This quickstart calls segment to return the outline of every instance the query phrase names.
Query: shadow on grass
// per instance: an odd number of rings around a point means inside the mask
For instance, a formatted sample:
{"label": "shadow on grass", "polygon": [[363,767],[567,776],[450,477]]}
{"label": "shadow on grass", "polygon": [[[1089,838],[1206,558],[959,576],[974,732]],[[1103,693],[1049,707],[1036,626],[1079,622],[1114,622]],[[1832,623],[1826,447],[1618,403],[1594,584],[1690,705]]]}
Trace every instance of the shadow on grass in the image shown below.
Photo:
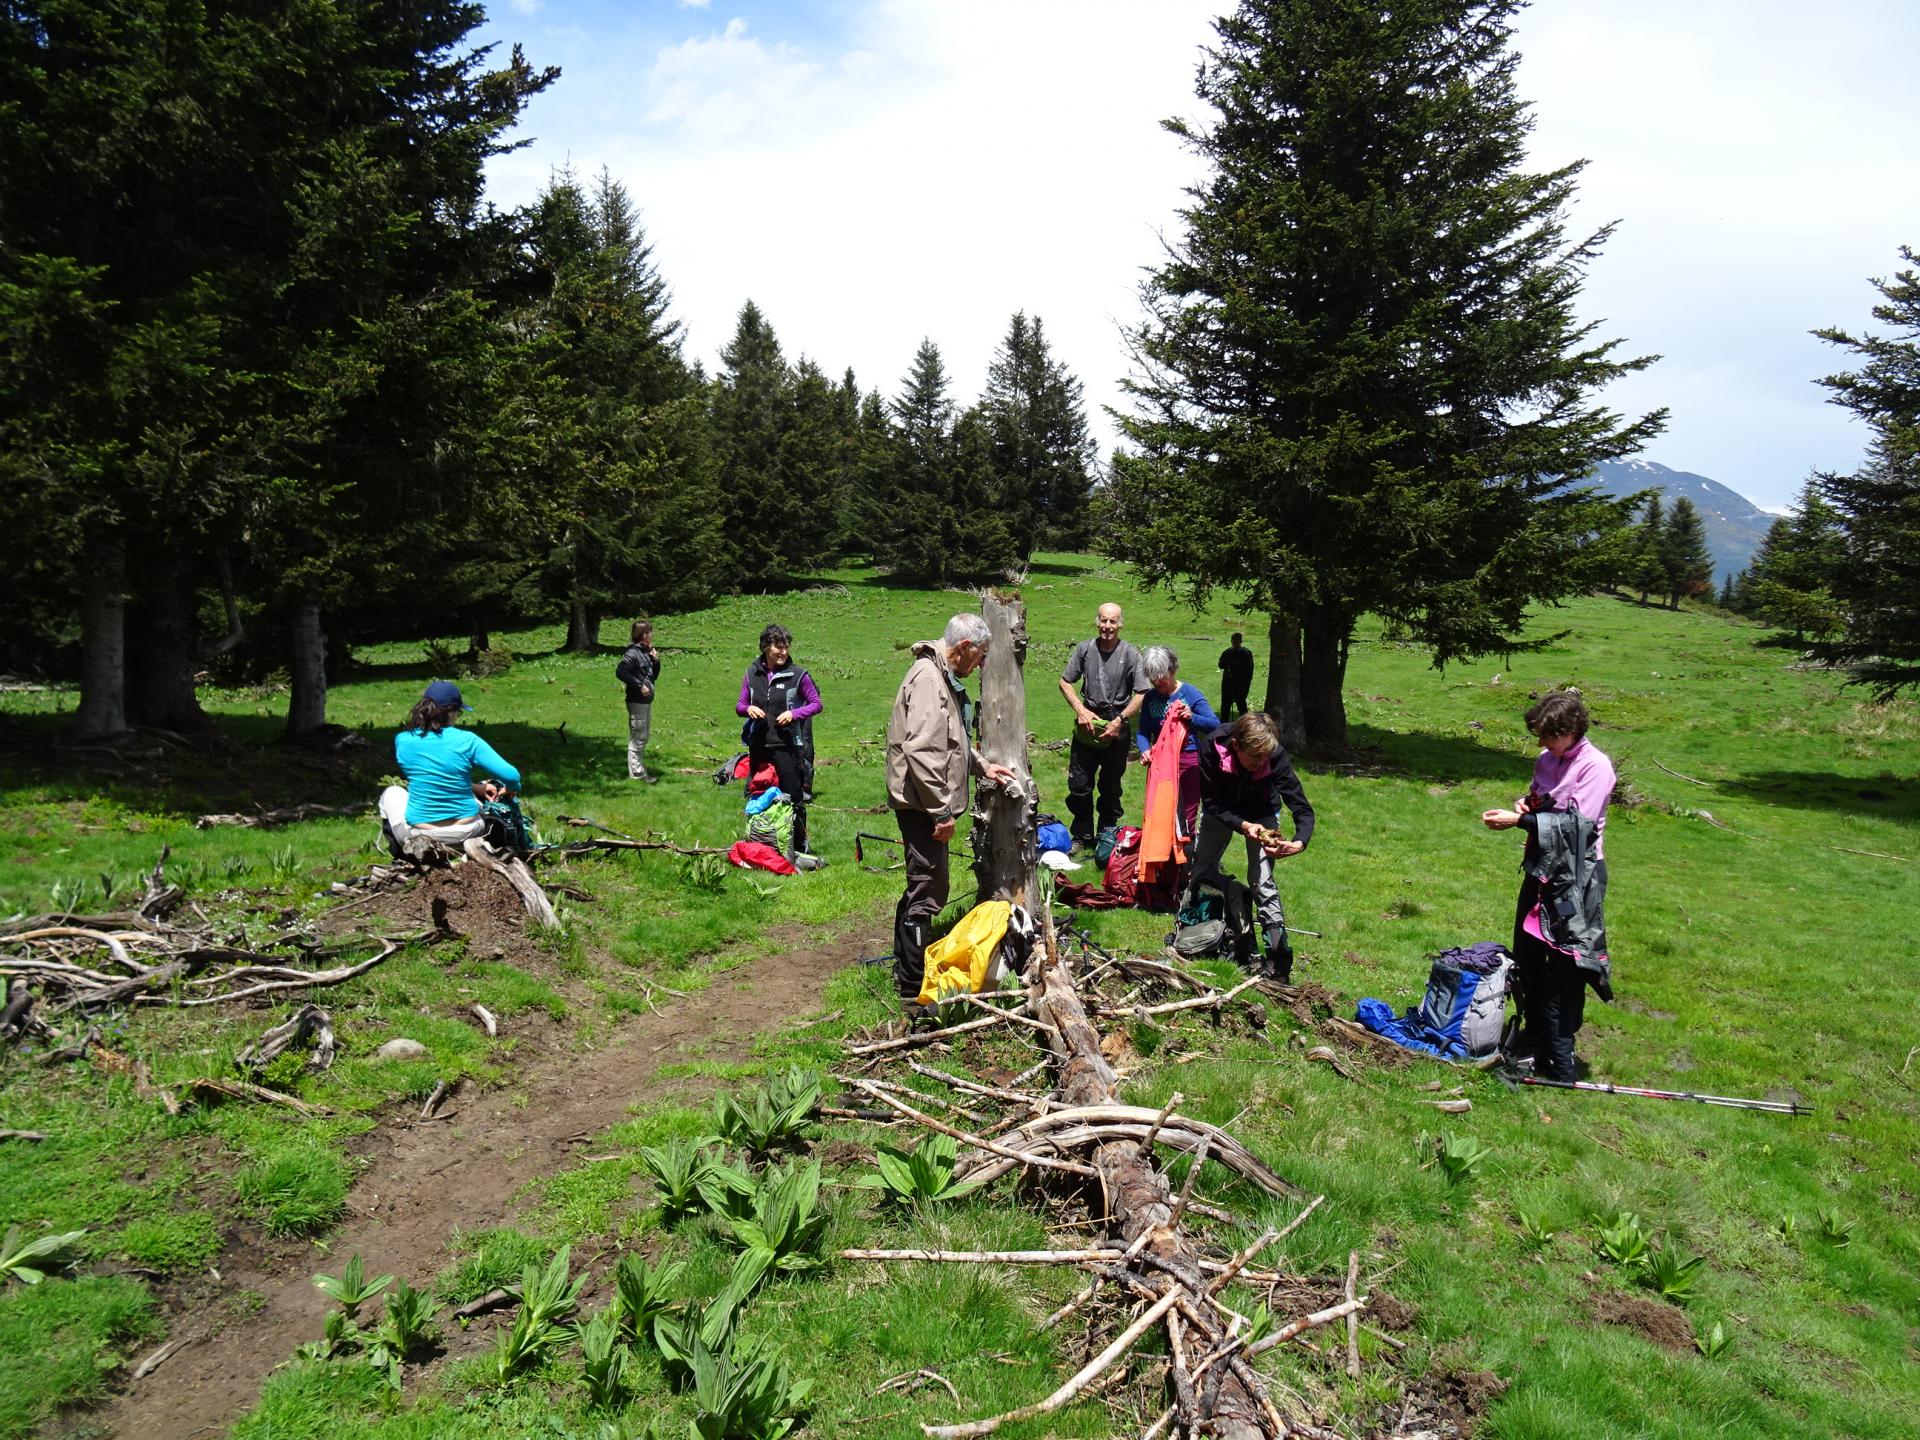
{"label": "shadow on grass", "polygon": [[[398,773],[391,742],[397,726],[358,730],[365,742],[340,751],[320,752],[284,742],[281,717],[214,715],[212,732],[182,744],[138,735],[125,746],[76,749],[58,743],[65,715],[0,718],[0,794],[31,788],[46,791],[53,800],[106,799],[133,811],[190,815],[276,808],[305,803],[343,805],[374,800],[381,778]],[[600,798],[624,791],[624,758],[614,764],[608,744],[561,736],[556,727],[497,721],[484,727],[487,741],[522,773],[529,798],[565,791],[575,798]]]}
{"label": "shadow on grass", "polygon": [[1349,725],[1352,754],[1325,757],[1309,752],[1301,757],[1304,769],[1313,770],[1374,771],[1428,783],[1450,784],[1482,780],[1506,780],[1523,787],[1530,773],[1531,760],[1467,738],[1419,733],[1398,733],[1358,723]]}
{"label": "shadow on grass", "polygon": [[1920,821],[1920,779],[1883,776],[1875,778],[1806,771],[1762,771],[1719,782],[1715,786],[1749,798],[1763,798],[1769,803],[1805,809],[1831,811],[1911,822]]}

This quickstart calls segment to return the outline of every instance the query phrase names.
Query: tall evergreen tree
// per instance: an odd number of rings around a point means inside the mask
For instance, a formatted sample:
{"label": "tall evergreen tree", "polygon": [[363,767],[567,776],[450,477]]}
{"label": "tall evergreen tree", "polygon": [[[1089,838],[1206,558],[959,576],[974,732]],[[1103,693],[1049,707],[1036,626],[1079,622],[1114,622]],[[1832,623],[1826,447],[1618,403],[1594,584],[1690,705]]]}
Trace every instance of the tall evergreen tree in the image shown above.
{"label": "tall evergreen tree", "polygon": [[1662,590],[1668,599],[1669,607],[1677,609],[1681,599],[1694,597],[1711,589],[1712,560],[1707,547],[1704,524],[1690,498],[1681,496],[1675,499],[1671,513],[1659,538],[1659,557],[1663,579]]}
{"label": "tall evergreen tree", "polygon": [[1838,514],[1820,495],[1817,484],[1810,480],[1802,490],[1794,515],[1773,521],[1750,566],[1741,591],[1746,611],[1792,634],[1799,643],[1833,638],[1842,629],[1843,619],[1831,587],[1836,574],[1846,561]]}
{"label": "tall evergreen tree", "polygon": [[1638,592],[1640,603],[1645,605],[1651,593],[1664,593],[1666,576],[1665,553],[1667,524],[1663,503],[1659,492],[1647,495],[1639,521],[1633,528],[1627,545],[1625,571],[1628,586]]}
{"label": "tall evergreen tree", "polygon": [[1819,476],[1821,494],[1838,511],[1845,534],[1844,561],[1837,567],[1831,586],[1845,613],[1845,634],[1820,650],[1883,698],[1920,683],[1920,273],[1913,268],[1920,260],[1911,248],[1899,252],[1908,265],[1891,279],[1872,282],[1882,298],[1871,313],[1889,332],[1858,336],[1833,327],[1816,333],[1852,353],[1860,368],[1824,378],[1831,400],[1867,422],[1873,437],[1865,463],[1852,474]]}
{"label": "tall evergreen tree", "polygon": [[800,420],[796,407],[800,373],[786,362],[770,322],[750,299],[739,314],[734,336],[721,353],[722,371],[714,388],[712,407],[716,445],[727,508],[727,540],[734,559],[737,584],[760,588],[799,576],[830,558],[836,544],[834,505],[842,476],[828,458],[822,408],[831,397],[822,372],[810,366],[807,437],[788,438]]}
{"label": "tall evergreen tree", "polygon": [[1090,503],[1096,451],[1088,430],[1080,382],[1051,357],[1041,319],[1016,312],[990,365],[981,409],[992,436],[992,464],[999,488],[999,505],[1022,560],[1030,556],[1036,544],[1071,549],[1083,548],[1091,535]]}
{"label": "tall evergreen tree", "polygon": [[1632,453],[1663,425],[1663,412],[1626,422],[1591,400],[1598,388],[1650,359],[1621,359],[1574,314],[1584,273],[1610,231],[1569,242],[1562,224],[1581,166],[1533,174],[1523,168],[1530,119],[1515,90],[1510,21],[1521,0],[1415,0],[1389,8],[1359,0],[1248,0],[1221,20],[1197,88],[1216,114],[1207,125],[1167,122],[1210,166],[1183,213],[1185,234],[1143,289],[1148,318],[1135,335],[1134,411],[1122,425],[1135,450],[1116,465],[1112,551],[1196,604],[1222,585],[1270,616],[1269,702],[1289,740],[1344,745],[1343,681],[1350,637],[1362,612],[1379,611],[1430,648],[1436,662],[1514,649],[1530,606],[1584,590],[1615,562],[1590,541],[1624,524],[1630,505],[1602,500],[1577,482],[1595,462]]}
{"label": "tall evergreen tree", "polygon": [[533,248],[545,292],[525,317],[525,415],[513,415],[506,428],[523,436],[514,449],[534,485],[547,588],[568,608],[568,649],[590,651],[597,643],[600,618],[611,609],[651,610],[700,603],[711,594],[717,566],[718,507],[704,434],[696,386],[680,355],[680,326],[668,317],[669,295],[625,188],[604,171],[589,196],[567,173],[556,177],[539,203]]}
{"label": "tall evergreen tree", "polygon": [[892,426],[881,467],[874,473],[869,495],[877,523],[872,539],[874,558],[899,578],[926,581],[984,577],[1005,569],[1015,556],[1012,536],[994,507],[990,430],[976,413],[957,418],[943,359],[934,343],[928,338],[920,344],[902,391],[891,404]]}
{"label": "tall evergreen tree", "polygon": [[135,723],[195,725],[199,591],[240,551],[272,555],[276,597],[305,615],[294,628],[295,724],[325,704],[316,587],[350,569],[361,587],[392,581],[391,549],[368,554],[369,516],[432,510],[447,406],[457,406],[485,329],[467,285],[499,231],[478,208],[483,168],[528,97],[554,78],[529,68],[518,51],[499,69],[463,43],[483,16],[478,5],[409,0],[376,8],[297,0],[185,8],[159,0],[11,4],[0,20],[0,325],[39,337],[39,364],[61,378],[55,389],[16,369],[0,373],[0,421],[8,470],[32,481],[25,493],[3,484],[13,540],[39,546],[43,579],[66,582],[83,615],[81,732],[106,736]]}

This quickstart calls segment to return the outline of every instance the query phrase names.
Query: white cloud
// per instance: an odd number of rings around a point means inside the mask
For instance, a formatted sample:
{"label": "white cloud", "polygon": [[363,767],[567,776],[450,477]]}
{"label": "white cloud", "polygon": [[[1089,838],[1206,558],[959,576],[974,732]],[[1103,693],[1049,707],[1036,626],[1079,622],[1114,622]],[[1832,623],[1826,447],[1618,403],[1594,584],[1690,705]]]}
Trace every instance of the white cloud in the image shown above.
{"label": "white cloud", "polygon": [[531,17],[538,14],[544,7],[544,0],[508,0],[508,8],[518,15],[525,17]]}
{"label": "white cloud", "polygon": [[[961,401],[978,394],[991,352],[1015,308],[1042,315],[1057,353],[1084,380],[1090,407],[1117,402],[1126,360],[1116,327],[1138,319],[1136,287],[1197,168],[1158,121],[1198,111],[1193,72],[1223,0],[868,0],[831,11],[838,32],[823,35],[814,7],[770,8],[751,25],[650,10],[647,25],[593,24],[590,40],[547,36],[529,55],[566,73],[529,117],[537,145],[497,160],[490,174],[503,204],[530,200],[553,165],[569,158],[583,174],[609,165],[639,203],[695,355],[711,364],[749,296],[769,315],[789,354],[808,353],[835,372],[851,364],[863,386],[894,392],[922,335],[941,345]],[[1795,0],[1586,0],[1526,10],[1519,21],[1520,91],[1535,102],[1537,165],[1590,156],[1575,225],[1626,222],[1590,272],[1586,308],[1628,351],[1668,357],[1607,397],[1621,411],[1671,405],[1674,419],[1649,458],[1719,479],[1769,504],[1789,500],[1810,468],[1848,468],[1860,453],[1860,431],[1809,382],[1842,358],[1805,332],[1822,324],[1866,325],[1870,276],[1893,269],[1895,246],[1920,236],[1920,155],[1907,146],[1920,107],[1901,69],[1920,24],[1901,0],[1838,0],[1816,11]]]}

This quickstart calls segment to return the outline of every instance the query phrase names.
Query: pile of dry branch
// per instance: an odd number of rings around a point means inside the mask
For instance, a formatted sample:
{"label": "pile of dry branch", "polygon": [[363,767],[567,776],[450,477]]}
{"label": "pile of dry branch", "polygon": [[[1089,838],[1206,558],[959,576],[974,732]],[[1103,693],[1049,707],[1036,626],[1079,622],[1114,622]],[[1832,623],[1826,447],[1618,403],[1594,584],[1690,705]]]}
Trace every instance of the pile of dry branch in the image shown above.
{"label": "pile of dry branch", "polygon": [[[1367,1303],[1350,1282],[1343,1301],[1292,1315],[1256,1340],[1250,1318],[1229,1307],[1224,1292],[1235,1282],[1263,1291],[1276,1310],[1312,1290],[1260,1260],[1319,1206],[1220,1127],[1180,1114],[1178,1094],[1159,1110],[1119,1103],[1117,1075],[1108,1056],[1123,1052],[1116,1035],[1104,1045],[1093,1019],[1119,1016],[1157,1027],[1195,1016],[1260,1028],[1266,1023],[1251,980],[1226,990],[1167,961],[1117,956],[1080,968],[1049,934],[1028,975],[1025,995],[972,1000],[981,1014],[944,1029],[882,1036],[848,1047],[854,1066],[840,1078],[850,1091],[900,1125],[945,1133],[961,1146],[954,1178],[987,1182],[1014,1172],[1050,1202],[1080,1209],[1102,1238],[1084,1248],[1023,1252],[846,1250],[844,1259],[892,1262],[1071,1265],[1089,1275],[1088,1285],[1044,1323],[1051,1328],[1077,1313],[1104,1326],[1086,1364],[1052,1394],[1014,1412],[969,1422],[922,1427],[929,1436],[986,1436],[1005,1423],[1045,1415],[1123,1378],[1124,1361],[1145,1335],[1163,1328],[1166,1355],[1146,1372],[1168,1401],[1144,1436],[1209,1435],[1243,1440],[1328,1433],[1311,1424],[1304,1400],[1276,1388],[1251,1363],[1258,1355],[1330,1322],[1345,1320],[1355,1331]],[[1212,1243],[1189,1227],[1190,1216],[1210,1220],[1217,1230],[1242,1224],[1231,1212],[1196,1197],[1196,1184],[1208,1159],[1269,1195],[1307,1202],[1288,1224],[1234,1248]],[[925,1064],[930,1052],[957,1058],[967,1044],[1010,1032],[1039,1049],[1040,1063],[998,1085]],[[1155,1159],[1160,1152],[1193,1157],[1183,1188],[1176,1195]],[[946,1090],[946,1095],[882,1074],[892,1064]]]}
{"label": "pile of dry branch", "polygon": [[[301,930],[289,930],[259,945],[247,943],[241,931],[222,936],[208,916],[165,879],[165,851],[145,880],[143,898],[130,910],[111,913],[41,915],[0,921],[0,981],[7,989],[0,1015],[0,1046],[31,1037],[45,1042],[44,1063],[80,1058],[99,1045],[99,1029],[90,1022],[116,1007],[163,1006],[190,1009],[241,1003],[272,1003],[289,993],[334,986],[368,972],[415,940],[432,941],[436,933],[372,937],[324,946]],[[286,1024],[262,1037],[250,1058],[262,1064],[295,1042],[315,1044],[317,1061],[323,1068],[334,1048],[325,1012],[309,1005]]]}

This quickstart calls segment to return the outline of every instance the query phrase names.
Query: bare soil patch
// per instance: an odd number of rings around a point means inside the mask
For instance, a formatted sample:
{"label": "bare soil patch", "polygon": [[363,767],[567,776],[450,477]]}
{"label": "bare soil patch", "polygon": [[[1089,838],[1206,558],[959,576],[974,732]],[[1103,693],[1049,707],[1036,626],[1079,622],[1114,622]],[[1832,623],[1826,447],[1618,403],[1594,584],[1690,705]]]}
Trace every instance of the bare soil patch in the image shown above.
{"label": "bare soil patch", "polygon": [[1678,1352],[1690,1354],[1695,1350],[1695,1340],[1688,1317],[1677,1308],[1652,1299],[1603,1289],[1595,1292],[1589,1303],[1590,1314],[1603,1323],[1621,1326],[1634,1330],[1653,1343]]}
{"label": "bare soil patch", "polygon": [[[462,1089],[443,1108],[446,1117],[422,1122],[408,1106],[360,1142],[366,1165],[348,1196],[349,1217],[329,1236],[327,1256],[306,1242],[236,1234],[217,1262],[220,1277],[168,1298],[169,1334],[188,1343],[104,1408],[71,1418],[69,1431],[176,1440],[220,1434],[254,1404],[270,1371],[319,1334],[327,1303],[311,1284],[311,1274],[358,1252],[372,1274],[392,1272],[420,1285],[445,1265],[453,1233],[511,1223],[527,1183],[571,1166],[596,1135],[640,1108],[696,1100],[715,1086],[707,1077],[661,1077],[660,1070],[686,1060],[747,1057],[758,1034],[790,1016],[815,1009],[827,978],[855,960],[873,921],[865,917],[833,931],[791,932],[743,965],[715,976],[707,990],[628,1022],[599,1046],[587,1046],[540,1015],[502,1022],[502,1034],[522,1037],[520,1070],[506,1085],[489,1090]],[[430,878],[382,907],[392,919],[430,923],[435,900],[444,902],[447,922],[480,954],[491,941],[518,962],[530,953],[522,910],[509,885],[476,867],[472,879]]]}

